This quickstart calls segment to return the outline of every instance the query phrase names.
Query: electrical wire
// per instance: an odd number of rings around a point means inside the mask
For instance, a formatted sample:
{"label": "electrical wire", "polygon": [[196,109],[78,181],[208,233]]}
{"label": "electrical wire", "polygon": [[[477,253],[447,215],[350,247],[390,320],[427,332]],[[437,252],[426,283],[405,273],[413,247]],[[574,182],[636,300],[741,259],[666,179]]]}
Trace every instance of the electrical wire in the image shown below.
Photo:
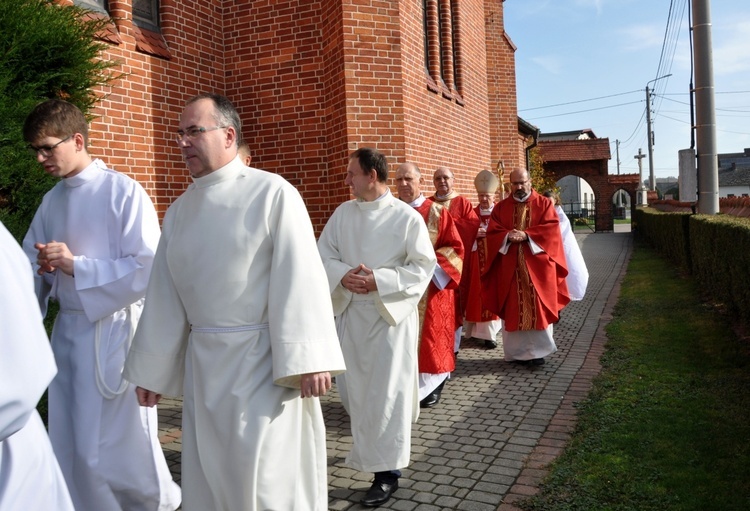
{"label": "electrical wire", "polygon": [[522,112],[543,109],[569,105],[574,104],[610,98],[630,94],[643,92],[640,90],[634,90],[636,91],[631,91],[613,94],[599,97],[580,100],[573,101],[551,105],[529,108],[518,110]]}
{"label": "electrical wire", "polygon": [[527,120],[533,120],[550,118],[563,116],[589,112],[603,110],[623,106],[635,104],[644,102],[642,100],[624,103],[623,103],[596,108],[576,111],[572,112],[568,112],[546,116],[536,117],[527,118]]}

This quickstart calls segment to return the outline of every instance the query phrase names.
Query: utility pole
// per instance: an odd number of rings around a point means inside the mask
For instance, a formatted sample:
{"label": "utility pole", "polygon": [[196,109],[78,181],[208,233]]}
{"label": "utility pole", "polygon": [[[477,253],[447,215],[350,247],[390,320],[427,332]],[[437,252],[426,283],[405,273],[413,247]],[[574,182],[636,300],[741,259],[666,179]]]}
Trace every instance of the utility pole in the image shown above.
{"label": "utility pole", "polygon": [[709,0],[692,0],[694,19],[692,30],[695,50],[694,62],[695,74],[696,134],[698,161],[698,212],[704,214],[715,214],[719,213],[718,180],[718,163],[714,93],[711,29],[710,4]]}
{"label": "utility pole", "polygon": [[[653,190],[655,186],[655,182],[653,164],[653,134],[651,116],[651,97],[649,88],[647,83],[645,90],[646,96],[647,131],[647,143],[648,151],[649,173],[649,189]],[[639,169],[641,162],[639,158]],[[640,148],[639,153],[640,155]]]}
{"label": "utility pole", "polygon": [[[619,149],[620,143],[619,139],[616,139],[616,155],[617,171],[617,175],[621,174],[620,173],[620,164]],[[622,205],[622,191],[618,189],[617,193],[617,198],[616,205],[619,211]]]}
{"label": "utility pole", "polygon": [[617,175],[621,174],[620,173],[620,162],[619,151],[620,143],[619,139],[616,139],[616,149],[617,161],[616,159],[617,167]]}
{"label": "utility pole", "polygon": [[638,154],[633,157],[638,160],[639,174],[638,202],[639,205],[648,205],[647,196],[647,192],[646,188],[643,183],[643,177],[642,160],[646,155],[642,153],[642,149],[639,148]]}
{"label": "utility pole", "polygon": [[647,131],[648,143],[649,171],[649,189],[652,191],[656,190],[653,159],[653,144],[654,140],[651,117],[651,92],[648,85],[661,79],[671,76],[671,73],[656,78],[647,82],[646,89],[645,88],[646,96]]}

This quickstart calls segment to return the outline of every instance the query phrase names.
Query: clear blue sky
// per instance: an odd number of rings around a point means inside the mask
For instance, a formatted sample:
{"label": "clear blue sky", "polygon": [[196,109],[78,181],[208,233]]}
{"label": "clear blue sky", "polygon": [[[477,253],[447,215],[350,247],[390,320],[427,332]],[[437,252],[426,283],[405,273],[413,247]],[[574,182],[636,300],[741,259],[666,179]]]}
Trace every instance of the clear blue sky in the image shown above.
{"label": "clear blue sky", "polygon": [[[662,75],[673,74],[648,85],[655,93],[652,121],[654,133],[654,172],[656,179],[678,175],[677,151],[691,147],[690,125],[691,39],[688,14],[693,2],[688,0],[505,0],[505,29],[516,46],[516,72],[519,115],[545,133],[590,128],[600,138],[609,138],[612,156],[608,167],[611,174],[617,173],[616,140],[620,139],[620,173],[638,173],[638,164],[634,157],[640,148],[647,154],[645,89],[648,82]],[[750,147],[750,0],[712,0],[711,10],[717,141],[719,153],[740,152]],[[648,179],[648,158],[643,158],[644,179]]]}

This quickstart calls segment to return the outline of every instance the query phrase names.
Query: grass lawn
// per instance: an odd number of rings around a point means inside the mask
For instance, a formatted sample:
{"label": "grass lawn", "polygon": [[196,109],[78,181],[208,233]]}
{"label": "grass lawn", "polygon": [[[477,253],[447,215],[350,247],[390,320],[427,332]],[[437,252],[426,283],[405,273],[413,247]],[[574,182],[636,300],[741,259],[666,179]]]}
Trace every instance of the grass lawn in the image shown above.
{"label": "grass lawn", "polygon": [[556,461],[540,493],[516,504],[527,511],[605,510],[610,511],[690,510],[695,511],[736,511],[750,509],[750,358],[747,339],[740,340],[730,327],[728,319],[700,300],[700,295],[693,280],[679,276],[672,265],[643,244],[636,242],[613,319],[607,329],[609,339],[602,360],[603,368],[588,399],[579,404],[579,421],[571,442],[562,456]]}

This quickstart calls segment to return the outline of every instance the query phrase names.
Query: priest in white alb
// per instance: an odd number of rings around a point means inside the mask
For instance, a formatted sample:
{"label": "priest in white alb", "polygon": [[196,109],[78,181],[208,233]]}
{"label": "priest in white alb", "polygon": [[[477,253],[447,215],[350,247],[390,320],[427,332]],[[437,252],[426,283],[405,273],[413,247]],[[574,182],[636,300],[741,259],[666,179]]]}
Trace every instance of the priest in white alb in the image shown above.
{"label": "priest in white alb", "polygon": [[0,419],[0,511],[38,510],[73,511],[73,505],[42,421],[36,409],[37,403],[57,371],[53,356],[34,293],[32,271],[25,255],[7,229],[0,222],[0,326]]}
{"label": "priest in white alb", "polygon": [[299,192],[282,177],[247,166],[239,159],[240,121],[236,109],[226,97],[202,93],[188,101],[180,120],[177,140],[194,183],[168,208],[146,298],[146,305],[126,364],[125,377],[137,384],[141,404],[154,405],[163,394],[183,397],[182,465],[183,511],[244,511],[259,510],[320,511],[328,510],[325,426],[318,397],[331,388],[331,377],[345,369],[335,329],[331,301],[321,260],[317,254],[312,225]]}
{"label": "priest in white alb", "polygon": [[418,304],[431,279],[437,260],[424,220],[412,207],[393,197],[387,185],[388,165],[385,155],[374,149],[360,148],[350,156],[345,182],[356,199],[345,202],[336,209],[324,228],[318,243],[333,301],[337,328],[348,371],[336,380],[343,404],[350,417],[353,445],[345,463],[359,471],[375,473],[373,483],[361,501],[364,506],[375,507],[387,502],[398,487],[399,469],[407,466],[410,458],[411,424],[418,416]]}

